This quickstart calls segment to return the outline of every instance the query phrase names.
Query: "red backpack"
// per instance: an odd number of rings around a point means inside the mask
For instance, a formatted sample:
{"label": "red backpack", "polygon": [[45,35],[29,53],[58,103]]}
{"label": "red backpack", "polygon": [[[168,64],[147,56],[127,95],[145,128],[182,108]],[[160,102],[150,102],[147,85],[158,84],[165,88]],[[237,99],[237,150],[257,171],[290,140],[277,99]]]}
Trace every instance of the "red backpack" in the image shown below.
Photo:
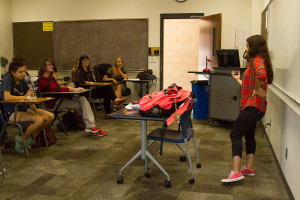
{"label": "red backpack", "polygon": [[158,92],[153,92],[155,93],[145,95],[140,101],[140,109],[139,113],[143,116],[160,117],[167,118],[166,123],[167,121],[167,126],[171,125],[175,121],[175,117],[181,116],[184,112],[192,107],[193,103],[193,93],[189,91],[181,89],[183,87],[178,86],[174,83],[167,88]]}

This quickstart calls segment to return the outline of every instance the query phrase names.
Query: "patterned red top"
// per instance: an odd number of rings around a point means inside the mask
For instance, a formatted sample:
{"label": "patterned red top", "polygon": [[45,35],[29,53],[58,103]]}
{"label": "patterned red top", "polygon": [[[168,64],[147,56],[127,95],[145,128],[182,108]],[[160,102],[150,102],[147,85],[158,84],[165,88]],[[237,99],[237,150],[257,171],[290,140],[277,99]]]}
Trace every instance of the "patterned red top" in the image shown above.
{"label": "patterned red top", "polygon": [[[39,91],[44,92],[69,92],[69,89],[67,88],[60,87],[55,78],[53,77],[46,77],[42,76],[38,78],[37,82]],[[49,108],[53,108],[56,102],[56,99],[46,102]]]}
{"label": "patterned red top", "polygon": [[240,111],[244,109],[249,106],[252,106],[257,108],[263,112],[266,112],[266,107],[267,103],[266,98],[264,98],[258,95],[252,96],[255,85],[255,79],[257,79],[264,82],[262,86],[263,90],[267,93],[267,79],[266,64],[263,58],[259,56],[256,56],[256,57],[252,59],[247,70],[244,72],[242,80],[241,92],[240,107]]}

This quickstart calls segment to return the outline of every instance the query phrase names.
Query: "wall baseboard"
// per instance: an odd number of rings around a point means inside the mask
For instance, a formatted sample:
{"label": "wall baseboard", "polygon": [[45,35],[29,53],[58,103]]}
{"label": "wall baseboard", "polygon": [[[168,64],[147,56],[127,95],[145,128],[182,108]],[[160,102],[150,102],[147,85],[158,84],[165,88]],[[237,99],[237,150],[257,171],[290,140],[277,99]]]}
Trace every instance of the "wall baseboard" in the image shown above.
{"label": "wall baseboard", "polygon": [[278,169],[279,169],[279,171],[281,178],[282,179],[286,189],[287,189],[287,193],[289,197],[289,199],[294,200],[295,200],[295,199],[291,190],[285,177],[281,167],[279,163],[273,148],[268,136],[261,121],[258,122],[258,127],[260,128],[263,135],[266,139],[268,143],[268,145],[271,151],[272,155],[272,156],[274,159]]}

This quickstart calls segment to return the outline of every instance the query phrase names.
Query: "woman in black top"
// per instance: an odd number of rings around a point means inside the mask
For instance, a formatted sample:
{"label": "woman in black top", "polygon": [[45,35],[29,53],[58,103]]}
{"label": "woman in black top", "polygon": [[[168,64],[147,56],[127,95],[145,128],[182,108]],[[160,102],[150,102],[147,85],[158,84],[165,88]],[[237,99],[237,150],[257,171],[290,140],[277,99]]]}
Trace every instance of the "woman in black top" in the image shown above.
{"label": "woman in black top", "polygon": [[[82,86],[82,84],[94,84],[95,82],[92,71],[90,69],[90,64],[88,55],[84,55],[79,58],[78,68],[77,70],[76,77],[77,81],[76,82],[76,86]],[[106,86],[102,87],[96,87],[92,92],[91,98],[104,98],[105,117],[109,119],[109,114],[111,113],[110,102],[111,100],[115,100],[114,103],[116,104],[124,102],[126,100],[121,99],[117,99],[117,98],[114,92],[110,86]]]}

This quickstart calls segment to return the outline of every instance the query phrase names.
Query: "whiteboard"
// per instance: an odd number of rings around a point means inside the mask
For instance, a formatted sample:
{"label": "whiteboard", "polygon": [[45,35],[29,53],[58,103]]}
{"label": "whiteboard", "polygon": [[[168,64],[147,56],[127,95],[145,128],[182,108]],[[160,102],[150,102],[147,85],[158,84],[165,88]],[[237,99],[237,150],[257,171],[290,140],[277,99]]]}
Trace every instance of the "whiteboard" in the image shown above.
{"label": "whiteboard", "polygon": [[275,0],[270,3],[268,10],[268,28],[268,45],[273,66],[274,74],[274,80],[273,84],[281,90],[286,94],[300,104],[300,55],[299,51],[300,43],[300,13],[299,15],[300,5],[299,0]]}

